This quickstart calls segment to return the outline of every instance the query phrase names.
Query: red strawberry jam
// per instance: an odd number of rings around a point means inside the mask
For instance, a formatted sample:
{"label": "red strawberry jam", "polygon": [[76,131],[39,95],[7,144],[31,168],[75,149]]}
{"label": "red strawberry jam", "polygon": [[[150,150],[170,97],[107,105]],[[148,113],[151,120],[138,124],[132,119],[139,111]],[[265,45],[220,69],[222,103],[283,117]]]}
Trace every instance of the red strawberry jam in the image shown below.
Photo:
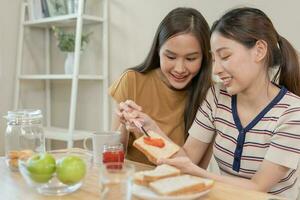
{"label": "red strawberry jam", "polygon": [[[105,145],[104,147],[102,157],[103,155],[103,163],[106,164],[112,163],[116,163],[116,166],[112,165],[106,165],[109,166],[110,168],[119,169],[122,165],[123,162],[124,164],[124,159],[125,155],[124,151],[123,146],[122,144],[117,144],[115,145]],[[119,163],[121,164],[118,164]]]}

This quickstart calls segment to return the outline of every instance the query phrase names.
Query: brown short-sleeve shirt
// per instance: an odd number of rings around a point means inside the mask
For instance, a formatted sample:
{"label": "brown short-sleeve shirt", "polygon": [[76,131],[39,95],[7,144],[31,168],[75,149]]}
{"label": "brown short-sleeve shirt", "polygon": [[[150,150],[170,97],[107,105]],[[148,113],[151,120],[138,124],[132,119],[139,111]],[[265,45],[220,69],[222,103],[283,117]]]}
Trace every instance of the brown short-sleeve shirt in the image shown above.
{"label": "brown short-sleeve shirt", "polygon": [[[177,91],[168,87],[160,78],[157,70],[153,70],[147,73],[141,73],[131,70],[129,70],[122,74],[120,78],[113,83],[109,89],[109,93],[114,99],[118,103],[128,99],[132,100],[142,107],[143,111],[151,117],[173,142],[181,146],[184,144],[184,111],[187,95],[187,91]],[[130,133],[127,155],[128,159],[149,164],[148,160],[142,153],[132,146],[134,139],[136,139],[134,135]]]}

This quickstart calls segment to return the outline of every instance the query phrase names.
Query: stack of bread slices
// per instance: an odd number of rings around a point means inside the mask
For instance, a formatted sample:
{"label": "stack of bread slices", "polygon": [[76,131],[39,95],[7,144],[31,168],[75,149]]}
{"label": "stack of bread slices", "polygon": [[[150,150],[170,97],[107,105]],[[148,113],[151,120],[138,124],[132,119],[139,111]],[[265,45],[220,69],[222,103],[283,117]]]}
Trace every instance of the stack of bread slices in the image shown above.
{"label": "stack of bread slices", "polygon": [[192,194],[201,192],[209,189],[213,186],[214,182],[213,180],[206,179],[194,176],[181,174],[179,169],[169,165],[164,164],[156,167],[154,170],[142,171],[135,173],[133,180],[135,184],[142,185],[148,187],[152,190],[159,195],[169,196],[180,195]]}

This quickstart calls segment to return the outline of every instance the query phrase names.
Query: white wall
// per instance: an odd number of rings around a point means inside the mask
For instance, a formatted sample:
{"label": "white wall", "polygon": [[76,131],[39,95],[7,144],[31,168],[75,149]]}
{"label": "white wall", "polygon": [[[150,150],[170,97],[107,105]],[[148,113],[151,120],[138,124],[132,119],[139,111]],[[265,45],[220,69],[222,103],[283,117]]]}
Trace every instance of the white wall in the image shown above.
{"label": "white wall", "polygon": [[2,117],[6,112],[12,108],[13,104],[13,95],[15,72],[16,59],[17,38],[17,34],[19,26],[19,9],[20,4],[19,0],[13,0],[15,1],[7,0],[1,0],[0,13],[0,75],[0,157],[4,151],[4,133],[6,125],[5,121]]}
{"label": "white wall", "polygon": [[[224,13],[228,9],[235,6],[246,5],[254,6],[259,8],[266,12],[272,20],[279,33],[289,39],[296,48],[300,50],[300,29],[298,28],[300,23],[300,17],[299,12],[300,2],[295,0],[285,0],[287,1],[276,0],[187,0],[109,0],[110,10],[110,60],[110,76],[111,82],[115,79],[128,67],[134,66],[142,61],[148,52],[157,27],[164,16],[171,10],[180,6],[192,7],[198,9],[204,16],[210,24]],[[21,0],[1,0],[0,13],[0,92],[0,117],[4,115],[8,110],[12,109],[14,83],[17,40],[19,23],[19,13]],[[85,115],[77,120],[80,126],[84,127],[86,125],[81,123],[98,124],[98,121]],[[5,127],[5,121],[1,117],[0,122],[0,156],[3,152],[3,138]],[[84,85],[84,93],[91,93],[96,88],[90,88],[90,86]],[[52,98],[58,98],[61,104],[62,99],[66,94],[62,92]],[[94,102],[78,101],[79,104],[93,106]],[[58,90],[68,86],[64,84],[58,87]],[[67,116],[63,112],[61,116]],[[61,81],[55,84],[60,85]],[[60,107],[57,107],[59,113]],[[62,107],[66,106],[62,103]],[[58,115],[56,117],[60,119]]]}
{"label": "white wall", "polygon": [[300,21],[300,17],[299,12],[300,2],[295,0],[289,0],[285,1],[277,0],[195,0],[162,0],[110,0],[110,19],[111,23],[110,30],[110,58],[111,80],[115,80],[122,71],[128,67],[133,66],[141,62],[145,57],[149,49],[157,27],[164,16],[172,9],[180,6],[197,8],[204,16],[210,25],[227,10],[233,7],[245,5],[257,7],[263,10],[271,19],[280,34],[289,39],[294,46],[298,49],[300,49],[300,31],[299,27]]}

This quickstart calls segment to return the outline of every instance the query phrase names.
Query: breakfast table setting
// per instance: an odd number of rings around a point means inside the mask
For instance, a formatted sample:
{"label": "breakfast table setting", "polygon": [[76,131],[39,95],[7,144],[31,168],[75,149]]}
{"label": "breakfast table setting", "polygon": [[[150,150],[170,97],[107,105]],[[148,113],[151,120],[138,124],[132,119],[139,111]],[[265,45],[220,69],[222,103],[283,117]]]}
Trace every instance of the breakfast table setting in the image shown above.
{"label": "breakfast table setting", "polygon": [[[266,193],[242,189],[236,186],[230,185],[216,181],[188,175],[182,174],[180,170],[174,167],[161,165],[157,166],[140,163],[125,159],[126,149],[121,142],[121,134],[117,131],[105,131],[95,132],[88,138],[83,141],[83,148],[71,148],[46,151],[42,122],[42,115],[40,110],[26,110],[9,112],[6,117],[8,121],[5,136],[5,156],[0,157],[0,199],[11,200],[78,200],[82,199],[95,200],[188,200],[196,199],[209,200],[277,200],[282,198]],[[161,156],[166,159],[179,151],[179,147],[165,140],[155,133],[148,132],[151,134],[136,140],[133,145],[143,152],[151,152],[150,157],[157,159]],[[149,177],[155,178],[150,181]],[[167,188],[171,190],[165,192]]]}
{"label": "breakfast table setting", "polygon": [[[89,170],[81,187],[76,191],[70,194],[62,196],[48,196],[40,194],[28,186],[18,171],[12,171],[6,166],[4,157],[0,157],[0,172],[1,176],[0,181],[1,199],[12,200],[17,200],[21,199],[26,200],[67,200],[78,200],[82,199],[97,200],[101,199],[100,193],[101,189],[100,182],[99,184],[101,178],[99,172],[98,166],[92,166],[92,170]],[[277,200],[282,198],[265,193],[243,189],[233,186],[219,182],[215,182],[213,186],[209,192],[205,195],[197,199],[204,200],[271,200]],[[132,164],[135,168],[135,171],[139,171],[152,169],[155,167],[127,160],[124,162]],[[133,195],[132,195],[132,200],[141,200]]]}

